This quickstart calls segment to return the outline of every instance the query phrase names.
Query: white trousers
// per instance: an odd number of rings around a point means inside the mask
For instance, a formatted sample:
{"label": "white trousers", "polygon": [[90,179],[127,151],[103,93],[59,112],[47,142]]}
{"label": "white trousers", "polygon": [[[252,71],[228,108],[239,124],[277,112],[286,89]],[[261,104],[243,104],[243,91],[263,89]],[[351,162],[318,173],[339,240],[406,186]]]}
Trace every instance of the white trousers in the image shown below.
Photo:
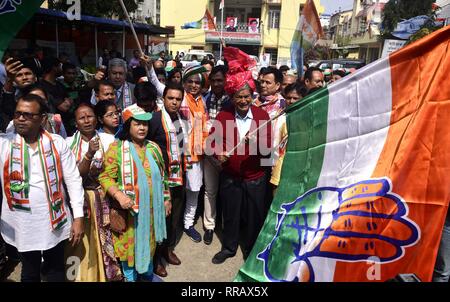
{"label": "white trousers", "polygon": [[192,164],[192,169],[187,170],[186,175],[186,206],[184,216],[184,225],[185,229],[187,229],[192,226],[193,226],[198,203],[198,198],[201,187],[203,184],[203,161]]}

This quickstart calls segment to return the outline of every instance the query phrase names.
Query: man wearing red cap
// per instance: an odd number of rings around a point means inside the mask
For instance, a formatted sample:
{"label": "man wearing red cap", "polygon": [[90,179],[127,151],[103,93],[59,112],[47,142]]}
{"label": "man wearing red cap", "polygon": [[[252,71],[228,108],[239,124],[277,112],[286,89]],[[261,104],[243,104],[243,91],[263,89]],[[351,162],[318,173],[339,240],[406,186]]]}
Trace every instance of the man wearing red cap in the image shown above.
{"label": "man wearing red cap", "polygon": [[[246,54],[237,49],[229,47],[225,49],[225,57],[229,63],[230,70],[227,75],[225,91],[232,97],[233,107],[225,109],[219,113],[211,129],[211,134],[206,143],[207,151],[215,154],[217,158],[222,164],[223,169],[220,178],[220,199],[222,203],[224,225],[222,247],[221,251],[216,254],[212,260],[214,264],[223,263],[226,259],[234,256],[237,250],[240,234],[244,234],[243,250],[245,258],[249,255],[265,219],[266,211],[264,202],[266,195],[268,181],[266,173],[265,160],[270,155],[271,145],[271,127],[268,114],[262,109],[252,105],[252,96],[255,86],[250,70],[252,66]],[[241,224],[241,218],[245,222]]]}

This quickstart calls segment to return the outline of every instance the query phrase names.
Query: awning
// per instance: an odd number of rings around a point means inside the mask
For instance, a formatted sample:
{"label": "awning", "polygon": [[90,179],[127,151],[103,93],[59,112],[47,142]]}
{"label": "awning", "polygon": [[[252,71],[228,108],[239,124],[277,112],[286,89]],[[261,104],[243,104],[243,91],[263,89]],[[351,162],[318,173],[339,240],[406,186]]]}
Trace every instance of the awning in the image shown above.
{"label": "awning", "polygon": [[[59,19],[64,19],[69,22],[81,22],[95,24],[115,29],[121,29],[124,27],[128,28],[129,26],[128,22],[123,21],[104,18],[96,17],[85,15],[81,15],[81,20],[68,21],[66,12],[54,10],[40,8],[36,14],[36,16],[42,15],[48,17],[53,17]],[[136,31],[146,32],[150,34],[162,34],[160,35],[169,34],[174,34],[174,30],[153,25],[146,24],[142,23],[132,23]]]}
{"label": "awning", "polygon": [[350,49],[355,49],[360,48],[360,45],[346,45],[348,46],[344,46],[338,47],[340,46],[334,47],[330,47],[330,49],[335,50]]}

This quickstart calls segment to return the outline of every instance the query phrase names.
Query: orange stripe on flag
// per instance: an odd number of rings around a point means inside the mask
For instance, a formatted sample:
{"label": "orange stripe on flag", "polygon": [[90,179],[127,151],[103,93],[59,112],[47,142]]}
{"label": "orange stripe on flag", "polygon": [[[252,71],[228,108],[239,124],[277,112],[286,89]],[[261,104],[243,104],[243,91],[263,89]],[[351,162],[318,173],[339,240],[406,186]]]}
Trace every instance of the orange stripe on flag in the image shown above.
{"label": "orange stripe on flag", "polygon": [[[423,281],[431,281],[435,261],[450,197],[450,133],[449,129],[450,113],[450,87],[448,80],[450,73],[450,25],[389,56],[390,58],[392,89],[392,110],[391,123],[388,136],[372,177],[376,178],[386,176],[392,180],[393,191],[405,200],[409,208],[408,217],[420,227],[420,240],[414,245],[405,249],[405,255],[397,261],[380,265],[381,281],[390,279],[401,273],[414,273]],[[364,262],[354,263],[337,262],[335,273],[335,281],[360,281],[367,280],[367,273],[373,264]]]}

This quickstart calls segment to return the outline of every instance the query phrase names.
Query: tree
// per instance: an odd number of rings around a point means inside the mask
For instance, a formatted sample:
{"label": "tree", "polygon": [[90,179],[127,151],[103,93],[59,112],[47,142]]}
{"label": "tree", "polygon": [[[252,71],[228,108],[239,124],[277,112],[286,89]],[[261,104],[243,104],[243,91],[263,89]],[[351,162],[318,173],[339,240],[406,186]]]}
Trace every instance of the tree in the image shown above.
{"label": "tree", "polygon": [[383,30],[382,35],[385,37],[389,36],[395,29],[398,23],[405,20],[421,15],[433,16],[433,10],[432,5],[436,0],[391,0],[384,6],[382,25]]}
{"label": "tree", "polygon": [[[94,16],[99,17],[106,17],[110,18],[115,15],[120,17],[120,19],[124,19],[123,11],[120,5],[119,1],[111,0],[81,0],[81,8],[82,14]],[[49,7],[65,11],[71,6],[66,4],[67,0],[54,0],[49,2]],[[138,5],[136,0],[124,0],[124,3],[129,13],[133,12],[137,9]]]}
{"label": "tree", "polygon": [[304,55],[304,61],[307,62],[313,60],[326,60],[331,58],[331,51],[329,47],[328,46],[320,45],[316,45],[316,46],[307,50]]}

